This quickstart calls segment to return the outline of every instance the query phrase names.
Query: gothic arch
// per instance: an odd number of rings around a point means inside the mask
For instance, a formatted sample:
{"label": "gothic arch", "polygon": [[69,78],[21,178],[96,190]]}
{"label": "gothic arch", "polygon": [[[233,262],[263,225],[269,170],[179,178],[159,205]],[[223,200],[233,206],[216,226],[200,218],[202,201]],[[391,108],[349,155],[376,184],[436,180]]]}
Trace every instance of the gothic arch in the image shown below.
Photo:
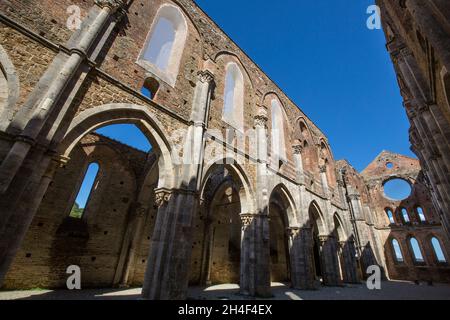
{"label": "gothic arch", "polygon": [[[238,65],[242,72],[245,80],[249,84],[250,84],[251,89],[253,90],[254,86],[254,82],[250,75],[249,71],[247,70],[246,66],[239,57],[238,55],[229,51],[220,51],[215,54],[214,59],[214,63],[218,63],[222,60],[230,60],[234,62]],[[248,92],[247,95],[249,94]]]}
{"label": "gothic arch", "polygon": [[297,227],[298,223],[296,213],[297,212],[295,202],[291,194],[286,186],[282,182],[272,189],[269,199],[273,199],[273,197],[277,194],[280,196],[281,204],[284,210],[285,210],[285,214],[283,218],[287,227]]}
{"label": "gothic arch", "polygon": [[242,213],[251,213],[255,212],[256,205],[255,202],[253,190],[250,180],[241,165],[239,165],[235,159],[229,158],[225,158],[218,157],[207,164],[205,167],[204,173],[202,181],[201,194],[203,194],[205,190],[206,184],[211,174],[217,166],[222,166],[227,169],[234,178],[240,183],[241,183],[242,187],[239,191],[239,193],[241,204],[241,209]]}
{"label": "gothic arch", "polygon": [[[186,16],[180,6],[166,3],[161,5],[158,9],[138,58],[138,64],[147,69],[164,81],[173,87],[175,86],[187,40],[189,36],[189,28]],[[156,45],[160,46],[157,56],[152,50]],[[157,33],[167,37],[162,39],[155,36]],[[165,57],[161,59],[161,54],[165,51]],[[168,30],[158,30],[161,28],[171,28]]]}
{"label": "gothic arch", "polygon": [[333,219],[334,221],[334,228],[339,241],[344,241],[348,240],[348,233],[347,233],[345,225],[339,214],[336,212],[334,215]]}
{"label": "gothic arch", "polygon": [[291,134],[291,130],[285,108],[278,95],[274,93],[269,93],[265,95],[264,104],[268,109],[270,127],[269,131],[271,136],[270,143],[270,152],[274,158],[272,159],[274,160],[278,159],[286,162],[290,156],[291,144],[290,138]]}
{"label": "gothic arch", "polygon": [[163,127],[147,107],[138,105],[118,103],[120,104],[108,104],[92,108],[84,111],[74,118],[71,124],[58,148],[59,152],[64,156],[68,157],[73,149],[77,144],[86,134],[106,125],[125,123],[135,124],[144,134],[154,148],[154,150],[159,156],[158,162],[160,175],[158,185],[159,188],[173,188],[175,185],[175,172],[173,162],[177,158],[172,152],[173,149],[168,139],[169,135],[165,131]]}
{"label": "gothic arch", "polygon": [[244,131],[244,119],[245,97],[245,82],[243,74],[239,65],[234,62],[228,62],[226,66],[224,92],[224,99],[222,115],[223,120],[236,129],[242,132]]}
{"label": "gothic arch", "polygon": [[305,118],[299,117],[296,123],[296,128],[298,131],[297,137],[299,140],[303,149],[302,154],[302,158],[303,166],[304,170],[310,173],[314,174],[318,169],[316,164],[318,163],[318,157],[315,146],[313,135],[310,127],[307,122]]}
{"label": "gothic arch", "polygon": [[327,176],[328,185],[333,188],[336,187],[336,176],[334,159],[332,153],[328,144],[323,138],[319,138],[319,167],[325,167],[326,176]]}
{"label": "gothic arch", "polygon": [[315,200],[313,201],[312,201],[309,207],[309,214],[310,224],[314,229],[314,226],[316,226],[318,230],[317,230],[320,236],[328,235],[328,231],[323,214],[319,206]]}

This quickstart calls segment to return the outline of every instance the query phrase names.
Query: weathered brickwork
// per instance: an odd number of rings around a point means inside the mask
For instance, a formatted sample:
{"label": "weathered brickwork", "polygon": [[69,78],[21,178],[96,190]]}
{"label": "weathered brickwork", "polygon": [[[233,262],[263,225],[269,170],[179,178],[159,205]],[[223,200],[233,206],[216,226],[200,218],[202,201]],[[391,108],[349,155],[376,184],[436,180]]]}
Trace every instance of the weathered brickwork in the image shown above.
{"label": "weathered brickwork", "polygon": [[[417,160],[388,152],[382,152],[361,174],[368,187],[371,202],[374,208],[373,222],[379,238],[384,247],[384,251],[387,271],[390,278],[395,279],[440,282],[449,282],[450,270],[445,264],[440,264],[435,256],[431,241],[433,237],[439,239],[444,252],[448,253],[449,243],[432,203],[429,188],[426,184],[421,167]],[[384,193],[383,184],[393,178],[402,178],[412,186],[411,194],[405,199],[400,201],[390,200]],[[410,238],[416,238],[423,253],[425,262],[416,264],[409,242]],[[395,260],[392,239],[398,239],[405,261],[400,263]],[[410,223],[404,220],[402,209],[406,209]],[[425,222],[421,220],[418,210],[419,206],[423,210]],[[389,220],[387,210],[391,210],[393,215],[394,223]]]}
{"label": "weathered brickwork", "polygon": [[[365,277],[368,265],[381,265],[389,278],[430,281],[449,281],[447,263],[434,263],[429,236],[440,238],[448,262],[448,239],[440,223],[434,189],[430,192],[417,161],[397,155],[387,154],[397,166],[388,173],[376,161],[360,174],[347,161],[335,161],[327,139],[321,131],[192,0],[170,0],[134,1],[114,0],[39,2],[10,0],[0,3],[0,115],[0,285],[4,288],[64,287],[69,264],[82,267],[82,287],[142,286],[145,299],[184,299],[189,286],[232,282],[240,284],[242,295],[270,297],[270,281],[286,281],[296,288],[315,289],[321,284],[332,286],[358,282]],[[148,154],[94,133],[95,129],[119,123],[136,124],[154,147]],[[403,242],[413,235],[423,244],[426,265],[412,265],[407,257],[402,265],[392,263],[392,249],[386,246],[392,236]],[[383,196],[380,183],[390,174],[425,183],[415,187],[412,197],[404,203],[392,203]],[[385,207],[402,205],[413,211],[418,202],[423,207],[429,223],[397,226],[386,224]],[[100,170],[82,217],[71,217],[70,213],[88,165],[93,162],[99,163]],[[157,57],[152,52],[159,44],[155,37],[162,16],[175,29],[169,47],[161,47]],[[71,30],[66,26],[69,5],[79,6],[81,23],[79,30]],[[242,122],[232,125],[226,110],[230,105],[236,118],[242,110]],[[242,145],[238,139],[241,134],[247,135]]]}
{"label": "weathered brickwork", "polygon": [[411,124],[410,133],[410,138],[412,149],[419,157],[425,178],[431,186],[433,201],[437,214],[441,216],[445,230],[449,233],[450,176],[449,172],[450,164],[449,131],[450,127],[450,34],[449,28],[450,14],[450,5],[448,1],[438,0],[412,0],[395,2],[391,1],[380,0],[376,2],[381,6],[381,16],[387,41],[387,49],[391,56],[398,79],[401,93],[404,99],[404,106]]}

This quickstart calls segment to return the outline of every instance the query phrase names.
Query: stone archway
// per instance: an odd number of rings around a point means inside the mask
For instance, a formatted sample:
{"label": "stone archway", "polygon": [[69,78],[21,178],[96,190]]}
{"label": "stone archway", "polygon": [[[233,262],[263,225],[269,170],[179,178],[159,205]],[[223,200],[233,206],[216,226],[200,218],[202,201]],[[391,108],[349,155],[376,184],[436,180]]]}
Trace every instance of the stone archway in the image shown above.
{"label": "stone archway", "polygon": [[215,161],[206,171],[202,184],[200,200],[199,216],[195,218],[196,229],[193,250],[191,268],[190,283],[204,285],[228,283],[239,284],[243,274],[241,266],[242,230],[242,218],[254,208],[250,197],[251,191],[245,175],[238,165],[227,163],[233,163],[232,159]]}
{"label": "stone archway", "polygon": [[279,185],[274,188],[269,199],[269,232],[270,250],[271,282],[291,282],[292,278],[291,274],[292,266],[291,252],[293,243],[293,239],[291,239],[290,228],[297,227],[294,204],[292,198],[284,185]]}
{"label": "stone archway", "polygon": [[325,235],[325,229],[324,222],[318,207],[314,202],[310,207],[309,212],[312,234],[312,256],[314,271],[315,279],[321,281],[323,278],[323,270],[321,252],[321,244],[320,237]]}
{"label": "stone archway", "polygon": [[[94,231],[99,236],[91,234],[87,237],[83,236],[87,231],[87,221],[75,221],[56,227],[58,235],[55,239],[64,239],[52,247],[50,261],[55,261],[52,266],[62,259],[58,258],[66,247],[68,252],[64,253],[95,262],[100,260],[101,251],[88,257],[83,257],[89,250],[82,246],[90,245],[87,241],[98,238],[105,242],[112,238],[117,239],[111,247],[111,252],[103,254],[109,257],[107,262],[103,261],[101,265],[110,265],[107,274],[95,280],[95,272],[88,272],[89,277],[85,277],[85,286],[104,286],[127,285],[133,268],[133,262],[137,257],[146,215],[156,207],[155,190],[170,190],[174,186],[176,179],[172,164],[171,147],[163,128],[146,107],[126,104],[110,104],[89,109],[75,117],[58,147],[59,152],[67,162],[62,168],[55,168],[55,173],[49,178],[49,185],[51,179],[58,181],[58,175],[64,177],[70,175],[60,187],[61,192],[53,189],[47,198],[52,204],[53,199],[66,199],[66,203],[72,203],[75,195],[72,186],[74,190],[79,188],[79,178],[88,162],[97,161],[101,164],[100,172],[106,183],[100,183],[101,192],[92,197],[92,214],[87,220],[91,219],[98,214],[107,216],[116,215],[109,226],[101,226],[102,230]],[[98,146],[89,139],[84,143],[86,150],[105,149],[99,153],[91,152],[93,156],[83,157],[80,147],[81,141],[97,128],[118,123],[130,123],[135,125],[143,132],[154,148],[153,157],[142,157],[143,165],[139,178],[127,158],[121,154],[121,150],[107,149],[105,142],[101,142]],[[60,286],[56,275],[49,287]],[[112,161],[102,163],[102,155],[108,156]],[[137,284],[142,285],[143,271],[137,280]],[[108,193],[115,194],[116,199],[105,197]],[[147,262],[148,251],[142,259],[142,263]],[[66,211],[57,206],[59,213],[64,215]],[[145,239],[152,234],[146,231]],[[76,235],[80,241],[72,241]],[[72,244],[72,246],[64,245],[65,241]],[[87,239],[84,244],[80,242],[83,238]],[[50,207],[47,202],[40,205]],[[65,271],[58,265],[56,266],[61,269],[65,276]],[[114,225],[120,225],[120,231]],[[79,169],[81,174],[74,171]],[[65,191],[64,197],[60,194]],[[157,216],[155,211],[152,215]],[[105,201],[109,201],[106,206]]]}
{"label": "stone archway", "polygon": [[321,210],[317,203],[313,201],[309,208],[310,223],[312,231],[312,246],[311,255],[315,271],[316,280],[321,281],[324,285],[333,286],[340,285],[339,266],[337,252],[337,242],[335,236],[329,232]]}
{"label": "stone archway", "polygon": [[147,107],[138,105],[126,104],[109,104],[96,107],[84,111],[74,118],[58,148],[60,154],[67,157],[78,142],[83,137],[88,133],[107,125],[122,123],[134,124],[140,129],[150,142],[158,156],[158,162],[160,173],[158,188],[164,188],[169,189],[175,187],[176,183],[176,179],[173,161],[177,157],[172,152],[172,146],[164,127],[150,111]]}
{"label": "stone archway", "polygon": [[338,242],[338,260],[339,264],[340,276],[341,280],[346,283],[358,283],[358,276],[356,256],[356,250],[353,237],[348,236],[348,234],[345,228],[343,221],[339,215],[335,213],[333,218],[334,224],[334,235]]}

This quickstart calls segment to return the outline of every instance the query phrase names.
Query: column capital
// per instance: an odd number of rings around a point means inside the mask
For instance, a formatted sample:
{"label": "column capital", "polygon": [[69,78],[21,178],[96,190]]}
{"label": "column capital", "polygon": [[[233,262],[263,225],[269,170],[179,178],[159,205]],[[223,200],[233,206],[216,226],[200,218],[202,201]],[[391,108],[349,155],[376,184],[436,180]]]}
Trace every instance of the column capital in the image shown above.
{"label": "column capital", "polygon": [[203,83],[209,83],[213,82],[215,77],[214,76],[209,70],[202,70],[204,71],[199,71],[197,75],[200,82],[201,81]]}
{"label": "column capital", "polygon": [[158,188],[160,189],[155,189],[155,203],[158,208],[162,207],[163,206],[169,202],[171,194],[172,194],[171,190],[164,188]]}
{"label": "column capital", "polygon": [[242,224],[242,228],[245,229],[250,226],[253,222],[256,216],[255,214],[247,213],[241,213],[240,216]]}
{"label": "column capital", "polygon": [[95,0],[95,4],[102,8],[102,9],[106,7],[110,8],[111,11],[116,11],[122,8],[125,4],[123,0]]}
{"label": "column capital", "polygon": [[292,146],[293,152],[293,153],[297,155],[302,154],[302,153],[304,149],[304,147],[300,144],[296,144],[298,145],[294,145]]}
{"label": "column capital", "polygon": [[319,169],[320,173],[326,173],[327,171],[327,166],[326,165],[323,165],[319,166]]}
{"label": "column capital", "polygon": [[353,194],[349,194],[348,197],[350,200],[360,200],[361,198],[360,194],[355,193]]}
{"label": "column capital", "polygon": [[286,229],[288,236],[292,237],[293,238],[297,237],[300,233],[300,228],[298,227],[290,227]]}
{"label": "column capital", "polygon": [[334,236],[330,235],[319,235],[318,238],[321,243],[322,244],[334,238]]}
{"label": "column capital", "polygon": [[255,127],[261,127],[265,128],[267,127],[268,117],[266,115],[262,114],[259,114],[254,117]]}

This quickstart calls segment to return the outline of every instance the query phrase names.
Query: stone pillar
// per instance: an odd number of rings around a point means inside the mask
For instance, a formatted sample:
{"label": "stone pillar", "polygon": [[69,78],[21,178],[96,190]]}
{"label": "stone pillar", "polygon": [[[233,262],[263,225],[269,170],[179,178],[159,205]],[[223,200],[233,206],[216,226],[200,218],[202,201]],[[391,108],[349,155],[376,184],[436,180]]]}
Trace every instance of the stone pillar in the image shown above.
{"label": "stone pillar", "polygon": [[241,261],[241,293],[245,295],[267,297],[271,296],[270,289],[271,285],[270,280],[270,264],[269,221],[268,211],[269,203],[269,197],[267,188],[268,184],[267,157],[267,109],[264,107],[260,107],[255,118],[255,127],[257,138],[257,154],[258,158],[257,169],[256,195],[257,213],[248,213],[241,215],[243,228],[242,232]]}
{"label": "stone pillar", "polygon": [[324,285],[329,286],[340,286],[341,284],[338,259],[337,253],[338,249],[336,238],[333,236],[319,236],[321,251],[322,268],[323,276],[323,281]]}
{"label": "stone pillar", "polygon": [[321,179],[323,190],[323,192],[326,198],[328,198],[330,197],[330,193],[327,176],[327,165],[321,165],[323,166],[319,166],[319,168]]}
{"label": "stone pillar", "polygon": [[241,214],[242,227],[241,246],[240,286],[241,294],[245,295],[263,297],[267,298],[271,297],[270,286],[270,260],[269,237],[269,218],[266,214]]}
{"label": "stone pillar", "polygon": [[305,183],[304,182],[304,171],[302,155],[303,150],[303,146],[301,145],[293,145],[293,150],[295,165],[297,177],[297,182],[301,184]]}
{"label": "stone pillar", "polygon": [[198,199],[195,194],[188,190],[177,189],[177,190],[158,189],[156,192],[156,199],[155,203],[159,207],[150,250],[145,277],[142,295],[144,299],[157,300],[183,300],[187,298],[187,293],[190,267],[190,259],[192,248],[192,228],[193,216],[196,211]]}
{"label": "stone pillar", "polygon": [[420,27],[421,30],[425,32],[427,37],[440,60],[447,70],[450,70],[450,45],[448,41],[449,31],[444,29],[444,26],[432,12],[433,1],[425,0],[406,0],[406,5],[414,19]]}
{"label": "stone pillar", "polygon": [[431,144],[433,141],[443,157],[443,160],[447,168],[450,168],[450,150],[448,146],[449,138],[442,129],[436,119],[442,119],[444,116],[439,109],[440,108],[433,107],[433,111],[437,114],[431,114],[429,105],[434,105],[428,85],[414,57],[409,49],[406,48],[397,53],[397,60],[398,66],[408,89],[414,98],[414,103],[413,104],[424,123],[430,129],[424,132],[419,132],[420,135],[425,143],[429,138]]}
{"label": "stone pillar", "polygon": [[312,257],[312,252],[313,248],[311,240],[312,238],[311,228],[305,227],[300,228],[296,227],[288,229],[290,242],[291,276],[292,287],[296,289],[310,290],[314,289],[314,271]]}
{"label": "stone pillar", "polygon": [[342,259],[341,260],[343,280],[346,283],[359,283],[358,270],[356,256],[356,252],[353,240],[343,241],[339,242],[340,247],[340,251]]}
{"label": "stone pillar", "polygon": [[178,181],[179,188],[174,190],[160,189],[156,190],[156,202],[159,207],[145,277],[142,295],[144,299],[163,300],[186,299],[187,295],[192,247],[193,218],[198,206],[198,191],[201,186],[201,181],[205,143],[204,134],[206,129],[214,77],[209,71],[201,71],[198,75],[198,79],[193,102],[193,110],[191,116],[191,122],[187,134],[188,138],[183,150],[183,162],[180,168],[182,172],[181,181]]}

